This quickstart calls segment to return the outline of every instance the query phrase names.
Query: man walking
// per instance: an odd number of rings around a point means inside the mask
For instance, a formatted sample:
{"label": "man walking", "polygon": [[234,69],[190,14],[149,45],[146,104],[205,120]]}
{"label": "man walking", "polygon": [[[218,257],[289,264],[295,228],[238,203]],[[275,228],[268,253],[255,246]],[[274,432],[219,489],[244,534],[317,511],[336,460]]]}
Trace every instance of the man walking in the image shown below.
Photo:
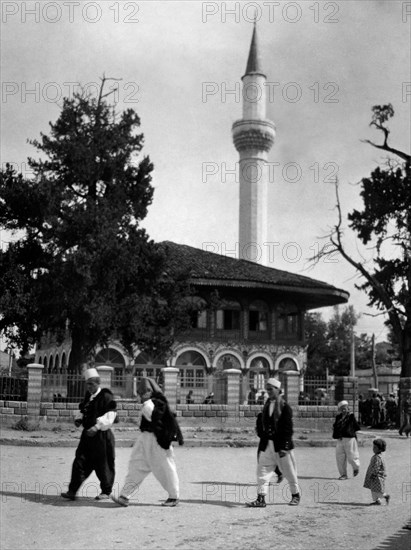
{"label": "man walking", "polygon": [[293,430],[292,409],[284,400],[281,394],[281,382],[274,378],[269,378],[266,385],[268,397],[262,412],[257,417],[257,433],[260,439],[258,450],[257,477],[258,489],[257,500],[246,504],[250,507],[266,507],[265,498],[267,494],[270,480],[278,465],[289,484],[292,497],[289,505],[295,506],[299,504],[300,498],[295,457],[293,452],[294,446],[292,438]]}
{"label": "man walking", "polygon": [[100,380],[98,372],[94,367],[86,370],[84,374],[87,391],[84,399],[79,406],[80,411],[75,420],[76,427],[82,425],[83,429],[72,467],[71,479],[67,492],[60,493],[62,497],[71,500],[75,500],[77,492],[82,484],[94,470],[100,482],[101,492],[95,500],[107,500],[112,490],[115,473],[114,465],[115,457],[115,447],[114,436],[110,428],[116,419],[116,403],[110,389],[100,388]]}

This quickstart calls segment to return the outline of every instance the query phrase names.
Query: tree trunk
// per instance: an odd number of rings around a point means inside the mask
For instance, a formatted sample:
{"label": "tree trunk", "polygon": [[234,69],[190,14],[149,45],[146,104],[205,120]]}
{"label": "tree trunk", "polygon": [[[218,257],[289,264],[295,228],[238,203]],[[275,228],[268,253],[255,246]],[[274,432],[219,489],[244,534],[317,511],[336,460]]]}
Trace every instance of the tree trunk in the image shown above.
{"label": "tree trunk", "polygon": [[77,401],[80,396],[85,394],[85,381],[82,379],[81,374],[82,370],[87,363],[88,357],[88,353],[86,353],[84,344],[83,331],[75,328],[71,330],[71,349],[68,366],[68,373],[73,376],[69,377],[67,385],[67,398],[74,397]]}

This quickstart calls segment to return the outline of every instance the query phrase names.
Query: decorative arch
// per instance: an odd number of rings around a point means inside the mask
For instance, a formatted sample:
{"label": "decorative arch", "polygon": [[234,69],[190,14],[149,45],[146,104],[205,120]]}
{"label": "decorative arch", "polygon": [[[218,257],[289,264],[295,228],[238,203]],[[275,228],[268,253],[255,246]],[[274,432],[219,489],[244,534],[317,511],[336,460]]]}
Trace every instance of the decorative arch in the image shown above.
{"label": "decorative arch", "polygon": [[67,353],[63,352],[61,360],[61,368],[62,372],[66,372],[67,370],[67,361],[66,354]]}
{"label": "decorative arch", "polygon": [[105,348],[101,348],[96,354],[94,359],[95,361],[95,366],[109,366],[114,368],[113,375],[113,386],[122,386],[124,382],[123,378],[125,370],[126,362],[125,358],[122,352],[118,346],[112,345],[111,344]]}
{"label": "decorative arch", "polygon": [[95,362],[96,366],[102,365],[111,366],[118,368],[122,367],[123,369],[126,365],[126,359],[124,355],[123,350],[118,346],[110,344],[108,347],[103,348],[101,347],[97,352],[95,356]]}
{"label": "decorative arch", "polygon": [[203,359],[205,368],[208,369],[212,366],[209,359],[203,351],[194,346],[190,346],[186,345],[188,346],[181,347],[173,358],[170,366],[176,367],[182,364],[180,361],[181,357],[188,352],[193,352],[198,354]]}
{"label": "decorative arch", "polygon": [[268,364],[268,370],[273,372],[274,368],[274,364],[272,356],[269,353],[265,352],[254,352],[248,357],[247,361],[246,366],[247,371],[253,367],[253,363],[254,361],[260,359],[258,358],[263,358]]}
{"label": "decorative arch", "polygon": [[218,367],[223,365],[221,365],[221,360],[223,356],[227,355],[228,356],[233,356],[238,360],[239,364],[239,366],[228,367],[229,368],[240,368],[242,371],[244,368],[244,360],[241,354],[235,350],[222,350],[218,353],[216,355],[213,362],[213,368],[217,370],[215,371],[220,371],[224,369]]}
{"label": "decorative arch", "polygon": [[207,363],[207,359],[203,353],[196,349],[190,348],[182,348],[174,361],[174,366],[179,369],[179,383],[181,388],[187,388],[193,391],[196,389],[202,392],[205,386],[206,381]]}
{"label": "decorative arch", "polygon": [[285,353],[276,358],[275,366],[275,371],[283,372],[288,371],[293,371],[300,372],[300,367],[298,359],[295,355],[289,353]]}

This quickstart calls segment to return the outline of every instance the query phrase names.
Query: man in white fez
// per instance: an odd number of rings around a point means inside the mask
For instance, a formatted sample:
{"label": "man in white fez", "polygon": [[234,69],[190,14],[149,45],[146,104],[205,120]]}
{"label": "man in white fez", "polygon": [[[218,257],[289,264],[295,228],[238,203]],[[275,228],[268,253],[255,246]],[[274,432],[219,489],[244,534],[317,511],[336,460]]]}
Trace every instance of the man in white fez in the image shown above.
{"label": "man in white fez", "polygon": [[292,438],[293,430],[292,409],[284,400],[281,394],[281,382],[275,378],[269,378],[266,385],[268,397],[262,412],[257,416],[257,433],[260,439],[258,450],[257,475],[258,492],[256,501],[247,503],[248,507],[257,508],[266,506],[265,498],[268,493],[269,483],[278,466],[289,483],[292,498],[288,505],[295,506],[299,504],[300,498],[295,458],[293,452],[294,446]]}
{"label": "man in white fez", "polygon": [[112,491],[115,474],[115,443],[113,433],[110,429],[116,418],[116,404],[112,392],[108,389],[100,387],[100,378],[98,372],[95,368],[89,368],[84,373],[87,391],[84,399],[79,406],[79,413],[75,419],[75,426],[83,426],[83,430],[72,467],[71,479],[67,492],[60,493],[62,497],[74,501],[81,485],[90,475],[94,470],[100,482],[101,492],[95,500],[107,500]]}
{"label": "man in white fez", "polygon": [[360,431],[360,426],[355,417],[354,413],[350,412],[348,402],[344,400],[338,403],[338,412],[333,425],[333,432],[332,437],[337,440],[336,448],[335,452],[338,471],[340,475],[339,480],[348,480],[347,469],[349,463],[353,469],[353,476],[355,477],[359,474],[360,466],[360,461],[357,440],[357,432]]}

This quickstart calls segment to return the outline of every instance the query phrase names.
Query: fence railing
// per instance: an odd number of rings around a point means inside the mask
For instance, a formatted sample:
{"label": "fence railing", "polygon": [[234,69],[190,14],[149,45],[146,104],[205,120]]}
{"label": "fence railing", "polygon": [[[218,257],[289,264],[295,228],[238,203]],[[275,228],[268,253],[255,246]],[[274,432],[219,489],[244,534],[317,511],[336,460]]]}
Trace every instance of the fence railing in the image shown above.
{"label": "fence railing", "polygon": [[[55,402],[77,402],[83,399],[86,391],[85,381],[80,374],[62,373],[43,373],[42,382],[42,401]],[[214,393],[214,398],[216,403],[220,402],[218,378],[214,378],[213,387],[209,388],[209,380],[203,369],[185,369],[180,369],[177,380],[176,397],[177,403],[185,404],[187,403],[202,404],[211,389]],[[299,396],[298,404],[310,406],[327,405],[336,405],[334,377],[304,377],[302,390]],[[116,396],[123,398],[133,398],[138,399],[137,392],[138,381],[143,376],[147,376],[156,380],[162,386],[162,376],[161,367],[151,366],[144,369],[139,369],[133,374],[121,374],[113,372],[111,383],[111,389]],[[0,377],[0,390],[5,399],[27,400],[27,380],[17,379],[11,379],[7,377]],[[240,402],[256,403],[260,393],[264,393],[265,377],[262,377],[261,384],[256,385],[253,377],[252,382],[253,389],[258,390],[253,400],[248,393],[240,396]]]}
{"label": "fence railing", "polygon": [[85,381],[81,374],[63,373],[43,373],[42,382],[42,401],[53,402],[77,402],[83,400],[86,390]]}
{"label": "fence railing", "polygon": [[335,390],[334,377],[304,377],[303,388],[299,396],[299,405],[335,405]]}
{"label": "fence railing", "polygon": [[28,378],[24,377],[24,378],[8,376],[0,376],[0,400],[23,401],[27,401]]}

